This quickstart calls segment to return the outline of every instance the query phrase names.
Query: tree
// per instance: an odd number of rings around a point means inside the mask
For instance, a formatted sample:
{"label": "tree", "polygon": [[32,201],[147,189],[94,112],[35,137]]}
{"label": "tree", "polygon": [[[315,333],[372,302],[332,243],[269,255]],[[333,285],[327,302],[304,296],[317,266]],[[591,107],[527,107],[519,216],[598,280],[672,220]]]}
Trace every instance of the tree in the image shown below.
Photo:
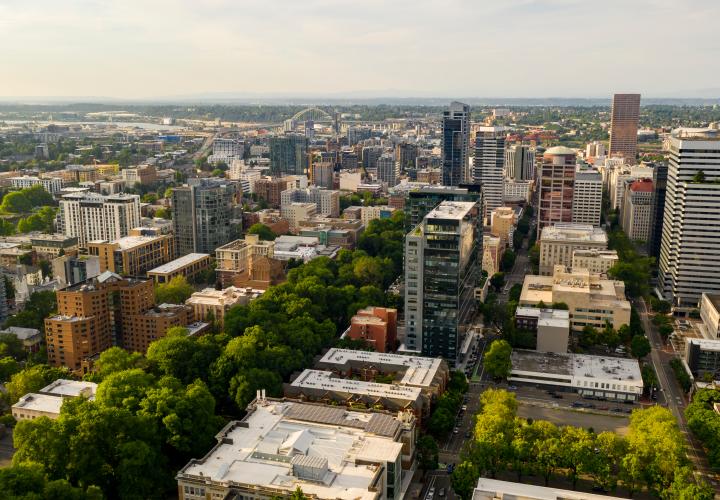
{"label": "tree", "polygon": [[26,354],[21,340],[13,333],[0,333],[0,356],[10,356],[17,360],[22,360],[26,358]]}
{"label": "tree", "polygon": [[28,212],[33,208],[28,198],[20,190],[6,194],[3,198],[2,204],[0,204],[0,211],[7,213],[24,213]]}
{"label": "tree", "polygon": [[290,496],[290,500],[307,500],[307,498],[304,493],[299,484]]}
{"label": "tree", "polygon": [[507,378],[510,374],[512,368],[511,357],[512,348],[508,342],[504,340],[494,340],[487,351],[484,356],[483,363],[484,368],[491,376],[498,378]]}
{"label": "tree", "polygon": [[257,234],[261,240],[269,241],[273,241],[278,237],[267,225],[260,223],[255,223],[248,229],[247,234]]}
{"label": "tree", "polygon": [[160,208],[155,211],[154,216],[154,217],[161,218],[169,220],[172,219],[172,211],[166,208]]}
{"label": "tree", "polygon": [[514,284],[510,289],[508,295],[508,300],[511,302],[518,302],[520,298],[522,290],[522,284]]}
{"label": "tree", "polygon": [[506,249],[502,256],[501,260],[500,267],[502,271],[508,271],[512,269],[514,265],[516,258],[516,254],[510,249]]}
{"label": "tree", "polygon": [[10,500],[30,500],[43,498],[59,500],[63,499],[72,500],[102,500],[102,494],[96,487],[91,486],[85,489],[74,487],[66,480],[49,481],[41,464],[29,461],[8,467],[0,468],[0,490],[3,494],[3,498]]}
{"label": "tree", "polygon": [[6,385],[8,399],[10,404],[14,404],[24,395],[31,392],[37,392],[41,389],[59,378],[66,378],[70,375],[67,370],[63,368],[53,368],[46,365],[33,365],[22,370],[12,375],[9,382]]}
{"label": "tree", "polygon": [[463,461],[454,469],[451,478],[452,487],[455,493],[459,496],[461,500],[470,500],[477,483],[480,473],[474,464],[469,461]]}
{"label": "tree", "polygon": [[102,352],[95,363],[94,372],[88,374],[85,378],[92,381],[100,383],[106,377],[114,373],[131,369],[144,367],[145,363],[145,359],[140,353],[131,353],[126,350],[119,347],[112,347]]}
{"label": "tree", "polygon": [[453,413],[446,408],[437,408],[432,414],[428,423],[428,430],[434,435],[438,437],[443,437],[449,433],[453,429],[455,420]]}
{"label": "tree", "polygon": [[670,313],[671,309],[671,303],[665,300],[660,300],[655,297],[651,296],[650,303],[651,303],[651,307],[653,311],[659,314],[666,314]]}
{"label": "tree", "polygon": [[9,380],[11,376],[20,371],[20,366],[14,358],[10,356],[6,356],[0,359],[0,383],[3,383]]}
{"label": "tree", "polygon": [[176,276],[170,280],[170,282],[157,285],[155,291],[156,302],[160,304],[165,303],[178,304],[182,304],[191,296],[194,291],[193,287],[189,284],[184,276]]}
{"label": "tree", "polygon": [[637,335],[632,338],[631,345],[631,350],[632,356],[639,359],[644,357],[648,355],[651,351],[651,346],[649,340],[644,336]]}
{"label": "tree", "polygon": [[495,274],[490,278],[490,284],[495,290],[499,292],[503,286],[505,282],[505,277],[504,273],[500,272],[499,272]]}
{"label": "tree", "polygon": [[703,480],[697,480],[693,475],[692,468],[686,466],[680,468],[675,471],[673,482],[667,490],[661,492],[661,498],[667,500],[713,500],[716,496],[713,488]]}
{"label": "tree", "polygon": [[437,443],[430,435],[424,435],[417,439],[416,447],[418,458],[418,467],[424,472],[430,470],[434,470],[438,468],[438,457],[439,451]]}

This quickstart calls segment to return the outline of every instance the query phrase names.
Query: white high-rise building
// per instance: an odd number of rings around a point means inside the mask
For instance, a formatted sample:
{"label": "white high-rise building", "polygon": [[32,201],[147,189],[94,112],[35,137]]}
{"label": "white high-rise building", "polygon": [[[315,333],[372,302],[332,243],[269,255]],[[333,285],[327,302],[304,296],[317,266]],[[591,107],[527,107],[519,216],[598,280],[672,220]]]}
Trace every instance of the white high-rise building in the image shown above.
{"label": "white high-rise building", "polygon": [[505,178],[518,181],[535,180],[535,151],[528,145],[515,144],[507,147],[505,154]]}
{"label": "white high-rise building", "polygon": [[39,184],[47,191],[52,194],[58,194],[62,189],[64,184],[63,179],[58,177],[42,178],[31,176],[23,176],[19,177],[11,177],[10,180],[12,186],[18,188],[29,188]]}
{"label": "white high-rise building", "polygon": [[479,183],[482,187],[485,204],[485,217],[489,216],[495,209],[503,205],[506,127],[480,127],[477,132],[472,172],[472,179],[474,183]]}
{"label": "white high-rise building", "polygon": [[88,242],[98,240],[113,241],[128,236],[130,230],[141,225],[140,200],[139,195],[121,194],[106,196],[93,193],[77,193],[65,195],[60,201],[59,219],[62,232],[67,236],[77,236],[79,247],[86,247]]}
{"label": "white high-rise building", "polygon": [[383,154],[377,161],[377,177],[378,181],[386,184],[390,188],[398,184],[399,166],[392,154]]}
{"label": "white high-rise building", "polygon": [[585,159],[591,158],[595,158],[602,157],[606,156],[606,148],[604,143],[599,141],[594,141],[587,144],[586,146]]}
{"label": "white high-rise building", "polygon": [[677,307],[696,308],[703,293],[720,293],[720,131],[713,129],[678,129],[673,131],[666,141],[665,147],[669,154],[668,173],[659,264],[658,287],[661,293]]}
{"label": "white high-rise building", "polygon": [[652,179],[639,179],[631,182],[625,192],[621,223],[624,230],[628,237],[634,241],[641,241],[647,243],[650,237],[650,232],[653,220],[653,202],[654,188]]}
{"label": "white high-rise building", "polygon": [[572,207],[572,222],[576,224],[588,224],[599,227],[601,218],[602,192],[602,178],[598,171],[591,169],[586,169],[576,168],[575,177]]}

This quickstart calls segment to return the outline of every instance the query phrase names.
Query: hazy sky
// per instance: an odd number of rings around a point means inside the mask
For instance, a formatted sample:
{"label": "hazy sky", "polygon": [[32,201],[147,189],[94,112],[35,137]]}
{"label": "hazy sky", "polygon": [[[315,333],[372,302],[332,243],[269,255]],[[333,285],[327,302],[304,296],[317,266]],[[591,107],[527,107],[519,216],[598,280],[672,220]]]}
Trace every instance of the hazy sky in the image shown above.
{"label": "hazy sky", "polygon": [[0,96],[56,96],[167,97],[220,92],[265,95],[358,95],[500,97],[605,97],[616,91],[640,91],[646,96],[690,96],[702,89],[720,89],[720,0],[220,0],[0,0]]}

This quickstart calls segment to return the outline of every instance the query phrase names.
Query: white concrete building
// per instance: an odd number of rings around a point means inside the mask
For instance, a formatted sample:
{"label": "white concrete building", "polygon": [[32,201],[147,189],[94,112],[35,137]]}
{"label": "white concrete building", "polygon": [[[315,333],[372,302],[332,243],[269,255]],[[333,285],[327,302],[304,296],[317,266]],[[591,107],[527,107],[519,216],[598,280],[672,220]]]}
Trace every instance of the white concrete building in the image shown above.
{"label": "white concrete building", "polygon": [[383,183],[388,187],[393,187],[398,183],[400,170],[395,158],[393,154],[389,153],[384,153],[377,161],[377,180],[382,183]]}
{"label": "white concrete building", "polygon": [[600,227],[602,200],[602,179],[600,173],[593,169],[586,169],[576,168],[572,207],[572,222],[576,224],[589,224],[593,226]]}
{"label": "white concrete building", "polygon": [[624,401],[637,401],[643,393],[643,382],[638,361],[634,359],[586,355],[571,353],[538,352],[527,350],[513,349],[511,356],[512,368],[508,382],[543,386],[559,390],[577,393],[585,397]]}
{"label": "white concrete building", "polygon": [[281,216],[287,220],[291,231],[296,231],[298,228],[301,221],[309,220],[317,215],[317,205],[313,203],[290,202],[292,203],[281,205]]}
{"label": "white concrete building", "polygon": [[208,163],[214,164],[222,162],[230,165],[235,159],[242,159],[244,155],[244,143],[238,139],[226,138],[215,138],[213,142],[213,153],[208,158]]}
{"label": "white concrete building", "polygon": [[97,388],[97,384],[92,382],[78,381],[63,379],[58,379],[47,386],[41,389],[36,393],[29,393],[23,396],[12,406],[11,411],[16,420],[29,420],[44,416],[53,419],[59,418],[61,407],[66,398],[84,397],[94,401]]}
{"label": "white concrete building", "polygon": [[585,159],[602,157],[606,156],[607,149],[604,143],[599,141],[594,141],[586,144]]}
{"label": "white concrete building", "polygon": [[616,250],[602,250],[595,248],[591,249],[579,249],[573,251],[571,269],[587,269],[589,272],[604,275],[606,275],[609,269],[618,262],[619,259]]}
{"label": "white concrete building", "polygon": [[360,217],[363,224],[366,228],[372,220],[386,218],[390,218],[397,209],[393,207],[387,206],[361,206],[360,209],[361,216]]}
{"label": "white concrete building", "polygon": [[700,316],[702,320],[702,328],[706,337],[710,339],[720,339],[720,295],[714,294],[702,293],[700,303]]}
{"label": "white concrete building", "polygon": [[340,206],[339,202],[340,194],[339,190],[330,190],[313,187],[308,188],[294,188],[286,190],[281,193],[281,198],[280,203],[282,212],[283,206],[293,203],[312,203],[316,205],[316,209],[317,215],[327,217],[339,217],[340,213]]}
{"label": "white concrete building", "polygon": [[505,179],[504,188],[503,203],[510,203],[529,202],[530,200],[533,188],[533,181],[531,180],[522,181]]}
{"label": "white concrete building", "polygon": [[669,159],[667,186],[659,263],[658,288],[668,301],[682,308],[695,308],[703,293],[720,293],[720,202],[720,129],[679,129],[672,132],[666,143]]}
{"label": "white concrete building", "polygon": [[529,181],[535,179],[535,149],[528,145],[515,144],[507,147],[505,154],[505,178],[509,180],[513,180],[517,182]]}
{"label": "white concrete building", "polygon": [[539,486],[531,484],[518,483],[480,477],[477,486],[472,495],[472,500],[621,500],[622,497],[608,496],[556,488]]}
{"label": "white concrete building", "polygon": [[60,201],[60,209],[58,219],[60,223],[60,231],[67,236],[77,236],[79,247],[86,247],[88,242],[99,240],[113,241],[129,235],[130,230],[141,225],[140,200],[139,195],[121,194],[105,196],[92,193],[65,194]]}
{"label": "white concrete building", "polygon": [[606,250],[608,241],[606,232],[600,228],[585,224],[556,224],[542,229],[540,240],[540,253],[539,274],[545,276],[551,275],[555,266],[559,264],[568,267],[572,266],[573,251],[591,249]]}
{"label": "white concrete building", "polygon": [[267,399],[262,394],[251,404],[243,420],[228,423],[217,435],[218,444],[201,458],[192,460],[177,473],[179,500],[227,498],[231,497],[260,500],[289,496],[299,487],[306,496],[319,500],[371,500],[402,499],[408,481],[403,482],[406,474],[410,474],[416,436],[415,419],[406,412],[395,417],[383,413],[352,411],[340,407]]}
{"label": "white concrete building", "polygon": [[621,224],[629,239],[635,241],[648,242],[650,237],[650,233],[653,222],[653,206],[654,188],[652,179],[640,179],[630,182],[626,189],[625,188],[622,215]]}
{"label": "white concrete building", "polygon": [[24,188],[28,188],[36,185],[40,185],[47,191],[52,194],[57,194],[63,189],[63,179],[59,177],[40,178],[35,176],[21,176],[19,177],[12,177],[9,179],[12,187],[23,189]]}
{"label": "white concrete building", "polygon": [[485,208],[484,217],[489,217],[493,210],[503,205],[504,188],[505,146],[507,131],[506,127],[479,127],[476,137],[472,170],[472,182],[481,183]]}

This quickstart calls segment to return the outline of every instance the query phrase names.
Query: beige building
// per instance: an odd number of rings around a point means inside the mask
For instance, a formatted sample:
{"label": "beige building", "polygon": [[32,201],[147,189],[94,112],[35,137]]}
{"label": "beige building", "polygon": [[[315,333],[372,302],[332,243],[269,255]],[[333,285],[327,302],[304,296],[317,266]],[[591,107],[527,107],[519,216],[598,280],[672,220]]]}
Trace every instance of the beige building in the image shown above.
{"label": "beige building", "polygon": [[246,305],[252,300],[260,296],[265,291],[249,288],[238,288],[232,286],[222,290],[218,290],[211,288],[206,288],[202,291],[193,293],[190,298],[186,301],[186,305],[190,306],[193,310],[195,321],[206,321],[210,315],[221,327],[224,323],[224,318],[225,314],[232,306],[239,305]]}
{"label": "beige building", "polygon": [[239,275],[246,273],[250,273],[254,263],[260,258],[272,258],[274,255],[274,241],[261,241],[259,236],[254,234],[247,234],[244,239],[239,239],[222,246],[216,249],[216,272],[221,283],[225,286],[231,284],[233,277]]}
{"label": "beige building", "polygon": [[13,405],[11,410],[13,417],[17,420],[30,420],[41,417],[45,417],[56,420],[60,414],[60,410],[64,401],[71,398],[84,397],[94,401],[97,388],[97,383],[64,379],[58,379],[35,393],[29,393],[24,395]]}
{"label": "beige building", "polygon": [[616,250],[582,249],[583,250],[575,250],[572,255],[572,262],[571,267],[573,270],[580,269],[586,269],[591,273],[601,274],[606,275],[609,269],[618,262],[619,259]]}
{"label": "beige building", "polygon": [[566,303],[570,314],[570,325],[573,330],[582,330],[587,324],[601,330],[608,320],[615,330],[630,322],[630,303],[626,300],[624,282],[604,279],[598,274],[591,273],[584,268],[571,272],[565,266],[557,265],[552,276],[527,275],[524,281],[519,306],[536,306],[541,303],[548,305],[555,303]]}
{"label": "beige building", "polygon": [[607,249],[607,236],[604,230],[585,224],[556,224],[542,229],[539,245],[540,249],[539,274],[546,277],[553,273],[554,266],[559,265],[570,267],[572,263],[573,253],[577,250],[596,249],[603,250]]}
{"label": "beige building", "polygon": [[317,212],[317,205],[314,203],[308,203],[294,202],[287,205],[283,205],[281,211],[282,217],[287,220],[291,231],[297,231],[300,221],[308,220],[316,216]]}
{"label": "beige building", "polygon": [[360,218],[364,226],[367,227],[372,220],[384,218],[390,218],[396,210],[395,208],[387,206],[361,206],[360,209]]}
{"label": "beige building", "polygon": [[483,235],[482,270],[487,272],[488,276],[492,276],[500,271],[500,264],[505,247],[504,241],[499,237],[488,235]]}
{"label": "beige building", "polygon": [[625,232],[630,240],[646,242],[649,240],[651,227],[653,220],[654,187],[652,179],[638,179],[630,183],[626,188],[624,195],[621,224]]}
{"label": "beige building", "polygon": [[184,276],[189,282],[197,275],[211,266],[211,258],[209,254],[199,253],[190,253],[158,267],[154,268],[147,272],[147,276],[151,278],[157,283],[167,283],[177,276]]}
{"label": "beige building", "polygon": [[99,256],[100,272],[109,271],[122,275],[131,276],[144,276],[149,270],[169,262],[173,259],[175,254],[174,239],[171,235],[160,235],[156,236],[127,236],[111,242],[105,241],[93,241],[88,243],[88,255]]}
{"label": "beige building", "polygon": [[501,238],[507,245],[511,240],[511,236],[517,220],[515,212],[511,207],[498,207],[491,213],[491,233],[495,236]]}

